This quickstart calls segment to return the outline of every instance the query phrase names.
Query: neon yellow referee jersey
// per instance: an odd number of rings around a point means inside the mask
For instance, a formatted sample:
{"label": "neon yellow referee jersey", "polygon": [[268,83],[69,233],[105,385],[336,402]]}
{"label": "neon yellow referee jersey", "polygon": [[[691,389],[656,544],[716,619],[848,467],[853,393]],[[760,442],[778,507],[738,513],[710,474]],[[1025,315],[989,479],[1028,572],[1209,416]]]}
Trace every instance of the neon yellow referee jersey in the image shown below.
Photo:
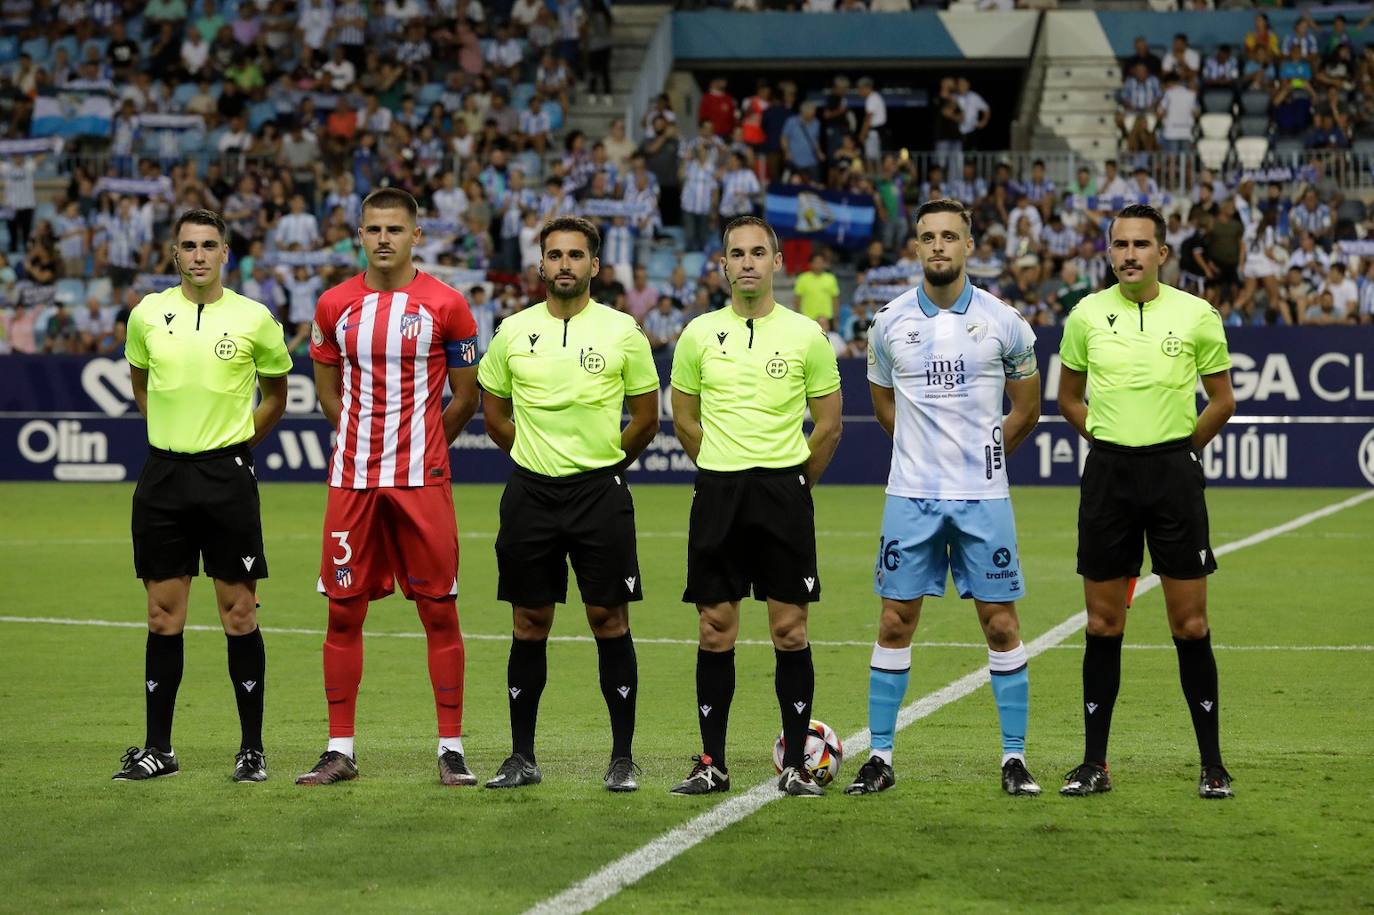
{"label": "neon yellow referee jersey", "polygon": [[146,296],[131,312],[127,327],[126,357],[131,365],[148,371],[147,428],[151,446],[179,453],[198,453],[249,441],[254,433],[252,398],[258,375],[276,377],[286,375],[292,367],[282,328],[265,306],[228,289],[218,301],[203,305],[192,304],[178,286]]}
{"label": "neon yellow referee jersey", "polygon": [[703,437],[697,464],[701,469],[728,472],[756,468],[786,468],[804,463],[811,454],[802,428],[808,399],[833,394],[841,386],[834,348],[816,321],[776,304],[771,312],[762,318],[744,319],[729,306],[693,319],[681,335],[674,354],[671,383],[678,391],[700,397]]}
{"label": "neon yellow referee jersey", "polygon": [[617,465],[626,457],[621,445],[623,399],[657,390],[659,381],[648,340],[633,317],[593,301],[567,321],[553,316],[543,302],[505,318],[478,367],[478,382],[484,390],[512,402],[516,434],[510,457],[521,467],[546,476],[561,477]]}
{"label": "neon yellow referee jersey", "polygon": [[1059,351],[1063,366],[1089,374],[1087,430],[1093,438],[1125,446],[1146,446],[1190,437],[1196,428],[1198,412],[1194,398],[1198,377],[1230,369],[1231,363],[1219,314],[1205,300],[1161,283],[1156,299],[1140,305],[1125,298],[1118,285],[1083,298],[1067,318]]}

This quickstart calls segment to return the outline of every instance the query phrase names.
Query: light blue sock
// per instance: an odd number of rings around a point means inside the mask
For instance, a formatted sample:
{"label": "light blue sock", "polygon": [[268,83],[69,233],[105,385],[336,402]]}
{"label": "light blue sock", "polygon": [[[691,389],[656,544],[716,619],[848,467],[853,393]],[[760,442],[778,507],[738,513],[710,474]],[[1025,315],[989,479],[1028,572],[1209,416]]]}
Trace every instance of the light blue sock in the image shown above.
{"label": "light blue sock", "polygon": [[875,644],[872,655],[869,694],[869,719],[872,738],[872,752],[891,766],[897,716],[908,685],[911,659],[911,648],[887,649]]}
{"label": "light blue sock", "polygon": [[1028,657],[1023,643],[1008,652],[999,652],[989,649],[989,662],[991,685],[1000,720],[1004,761],[1011,756],[1018,756],[1024,760],[1025,741],[1028,725],[1029,692]]}

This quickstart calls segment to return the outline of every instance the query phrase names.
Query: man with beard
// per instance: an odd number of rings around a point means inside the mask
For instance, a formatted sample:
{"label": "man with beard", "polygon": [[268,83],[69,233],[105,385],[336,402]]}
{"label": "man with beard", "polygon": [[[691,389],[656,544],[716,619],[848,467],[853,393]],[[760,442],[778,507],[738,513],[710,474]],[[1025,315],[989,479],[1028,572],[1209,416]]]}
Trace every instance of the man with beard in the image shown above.
{"label": "man with beard", "polygon": [[[517,464],[502,497],[497,541],[498,599],[512,603],[514,630],[508,665],[508,689],[513,751],[485,787],[512,788],[541,782],[534,746],[538,705],[547,677],[547,646],[556,604],[567,601],[567,560],[571,561],[597,647],[601,689],[610,713],[613,747],[604,780],[607,790],[627,793],[638,789],[632,748],[637,692],[637,664],[629,624],[628,603],[642,599],[633,503],[624,472],[652,439],[658,428],[659,383],[648,340],[633,317],[591,300],[589,285],[599,268],[600,235],[593,224],[579,217],[560,217],[545,223],[540,235],[540,275],[547,288],[547,300],[504,319],[479,369],[487,433]],[[622,403],[628,407],[630,423],[621,429]]]}
{"label": "man with beard", "polygon": [[[924,271],[923,282],[879,310],[869,334],[868,374],[876,418],[894,440],[874,585],[882,600],[878,637],[871,656],[869,706],[872,752],[845,793],[856,795],[882,792],[895,784],[892,756],[897,716],[911,673],[911,644],[925,596],[943,596],[950,570],[961,599],[973,599],[988,647],[990,681],[1002,731],[1001,787],[1010,795],[1034,796],[1042,790],[1024,765],[1029,696],[1028,655],[1021,639],[1015,600],[1025,596],[1006,470],[1007,457],[1028,437],[1039,417],[1040,387],[1032,329],[1018,313],[991,294],[969,285],[964,266],[973,249],[969,213],[958,200],[940,199],[925,202],[917,212],[916,239]],[[1003,394],[1011,401],[1011,414],[1002,416]]]}

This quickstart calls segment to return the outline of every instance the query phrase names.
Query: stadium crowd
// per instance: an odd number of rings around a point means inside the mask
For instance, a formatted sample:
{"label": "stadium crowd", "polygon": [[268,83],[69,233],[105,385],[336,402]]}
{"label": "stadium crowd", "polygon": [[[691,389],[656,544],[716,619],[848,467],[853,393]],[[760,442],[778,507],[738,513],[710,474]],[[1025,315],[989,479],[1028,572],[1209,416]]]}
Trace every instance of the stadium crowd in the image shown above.
{"label": "stadium crowd", "polygon": [[[970,207],[977,246],[968,273],[1039,325],[1059,323],[1083,294],[1110,283],[1103,232],[1114,203],[1148,199],[1170,212],[1171,280],[1208,297],[1230,323],[1336,323],[1374,320],[1374,257],[1359,255],[1374,226],[1364,206],[1342,196],[1343,153],[1329,143],[1293,171],[1255,174],[1187,167],[1187,195],[1166,196],[1137,159],[1152,150],[1189,151],[1175,127],[1175,104],[1193,118],[1198,81],[1215,89],[1221,48],[1204,61],[1183,39],[1157,64],[1170,88],[1159,85],[1149,47],[1129,63],[1122,105],[1135,105],[1142,71],[1150,118],[1124,116],[1121,161],[1085,165],[1062,187],[1036,161],[1024,170],[971,157],[993,113],[966,77],[942,79],[932,101],[933,154],[894,152],[886,101],[872,79],[837,77],[827,93],[804,98],[791,80],[760,81],[751,95],[736,99],[724,78],[712,79],[693,117],[675,112],[666,94],[649,106],[635,141],[620,119],[600,138],[561,128],[572,100],[608,105],[612,14],[602,0],[518,0],[507,11],[473,0],[350,2],[267,0],[67,0],[57,5],[7,0],[0,7],[0,162],[7,244],[0,245],[0,347],[19,352],[118,352],[128,312],[145,292],[177,282],[164,236],[177,214],[199,205],[222,211],[232,230],[230,285],[278,310],[293,352],[304,353],[316,298],[362,265],[355,228],[361,199],[377,186],[400,186],[421,201],[425,236],[418,254],[430,270],[469,293],[484,345],[501,319],[544,295],[537,273],[539,226],[550,216],[575,213],[597,219],[604,232],[596,296],[637,316],[657,349],[669,349],[689,318],[729,301],[713,260],[721,224],[738,214],[765,213],[766,187],[781,181],[870,199],[876,216],[871,243],[854,254],[789,241],[784,259],[796,282],[790,305],[824,323],[841,355],[859,355],[873,310],[920,278],[909,219],[922,200],[949,195]],[[1300,28],[1293,42],[1247,35],[1246,46],[1287,48],[1310,66],[1315,131],[1359,136],[1374,113],[1374,49]],[[101,92],[114,96],[109,137],[70,140],[66,148],[30,140],[45,100],[69,92]],[[66,188],[57,203],[38,203],[37,182],[60,173]],[[1248,64],[1223,69],[1237,94],[1254,75]]]}

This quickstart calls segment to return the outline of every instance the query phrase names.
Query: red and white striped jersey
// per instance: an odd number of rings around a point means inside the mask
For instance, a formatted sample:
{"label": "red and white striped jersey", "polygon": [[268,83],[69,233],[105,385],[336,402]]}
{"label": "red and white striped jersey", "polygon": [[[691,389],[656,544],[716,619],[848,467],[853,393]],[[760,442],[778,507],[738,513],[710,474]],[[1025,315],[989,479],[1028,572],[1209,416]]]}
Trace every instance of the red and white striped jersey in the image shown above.
{"label": "red and white striped jersey", "polygon": [[318,300],[310,350],[313,361],[341,367],[342,407],[328,474],[329,486],[353,489],[449,484],[450,476],[448,446],[442,424],[442,404],[448,368],[475,366],[478,360],[476,325],[463,294],[420,270],[412,282],[394,291],[378,292],[367,287],[362,273],[325,292]]}

